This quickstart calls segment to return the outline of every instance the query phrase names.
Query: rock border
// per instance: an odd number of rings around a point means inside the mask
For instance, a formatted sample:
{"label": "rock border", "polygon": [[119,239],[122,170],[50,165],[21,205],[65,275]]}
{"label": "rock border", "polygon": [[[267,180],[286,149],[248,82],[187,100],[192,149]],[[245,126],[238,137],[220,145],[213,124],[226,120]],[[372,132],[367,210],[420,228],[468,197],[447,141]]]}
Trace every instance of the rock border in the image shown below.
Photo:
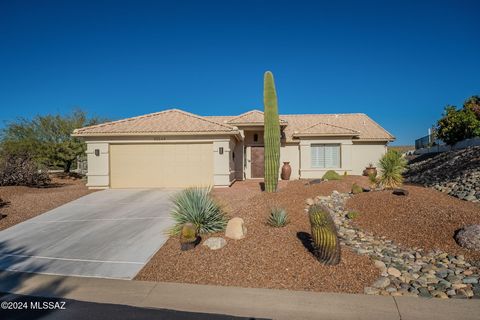
{"label": "rock border", "polygon": [[480,270],[479,265],[473,265],[466,261],[463,255],[454,256],[442,251],[425,252],[419,248],[402,248],[384,237],[374,237],[372,233],[363,231],[353,225],[347,215],[349,211],[345,208],[346,200],[353,196],[348,193],[340,193],[334,190],[330,196],[318,196],[314,199],[306,199],[307,211],[310,205],[320,204],[328,209],[337,227],[341,245],[349,247],[358,254],[369,256],[381,273],[380,277],[370,286],[364,288],[364,294],[379,295],[448,298],[469,298],[480,299]]}

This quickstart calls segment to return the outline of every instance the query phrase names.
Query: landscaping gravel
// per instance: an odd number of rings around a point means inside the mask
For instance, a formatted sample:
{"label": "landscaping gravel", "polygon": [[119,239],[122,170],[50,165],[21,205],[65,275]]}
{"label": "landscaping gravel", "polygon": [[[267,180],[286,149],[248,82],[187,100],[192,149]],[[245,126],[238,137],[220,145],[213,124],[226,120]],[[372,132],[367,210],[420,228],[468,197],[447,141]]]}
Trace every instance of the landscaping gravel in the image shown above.
{"label": "landscaping gravel", "polygon": [[319,203],[329,210],[338,228],[338,233],[342,244],[351,248],[357,253],[368,256],[374,259],[374,264],[381,272],[381,276],[374,281],[371,285],[364,288],[365,294],[395,295],[446,298],[480,298],[480,287],[479,283],[480,273],[478,261],[466,262],[464,255],[453,255],[440,250],[426,251],[420,248],[411,248],[397,245],[394,241],[373,235],[369,232],[357,228],[348,216],[349,211],[345,209],[345,203],[352,195],[335,191],[328,197],[316,197],[314,202]]}
{"label": "landscaping gravel", "polygon": [[[368,186],[368,180],[364,177],[349,176],[339,181],[332,181],[306,186],[306,181],[282,181],[279,192],[273,194],[261,193],[257,181],[237,182],[230,188],[214,190],[214,196],[224,205],[230,217],[238,216],[244,219],[248,231],[245,238],[241,240],[226,239],[228,245],[218,250],[210,250],[207,246],[199,245],[193,250],[181,252],[178,238],[170,238],[137,276],[136,280],[147,280],[233,286],[358,293],[364,292],[364,288],[374,282],[380,274],[368,257],[356,254],[346,247],[342,247],[342,256],[340,264],[335,266],[326,266],[317,261],[301,242],[311,230],[305,210],[305,199],[319,195],[330,195],[333,190],[349,192],[354,181],[363,186]],[[265,224],[272,206],[280,206],[286,209],[291,222],[284,228],[274,228]],[[208,236],[204,236],[204,240],[211,236],[224,237],[223,232]]]}
{"label": "landscaping gravel", "polygon": [[0,230],[2,230],[31,218],[88,194],[96,190],[88,190],[83,180],[64,176],[65,175],[54,175],[50,186],[40,188],[19,186],[12,186],[0,187],[0,198],[10,203],[6,207],[0,208],[0,213],[7,216],[0,220]]}
{"label": "landscaping gravel", "polygon": [[421,248],[425,250],[439,250],[453,254],[459,254],[476,260],[480,260],[480,253],[460,247],[455,241],[454,236],[456,231],[467,225],[480,224],[480,204],[463,201],[456,198],[432,189],[415,186],[404,186],[409,192],[409,196],[394,196],[390,190],[372,192],[359,194],[348,200],[347,205],[348,209],[361,212],[355,220],[355,224],[364,230],[369,231],[378,236],[382,236],[394,241],[399,245]]}

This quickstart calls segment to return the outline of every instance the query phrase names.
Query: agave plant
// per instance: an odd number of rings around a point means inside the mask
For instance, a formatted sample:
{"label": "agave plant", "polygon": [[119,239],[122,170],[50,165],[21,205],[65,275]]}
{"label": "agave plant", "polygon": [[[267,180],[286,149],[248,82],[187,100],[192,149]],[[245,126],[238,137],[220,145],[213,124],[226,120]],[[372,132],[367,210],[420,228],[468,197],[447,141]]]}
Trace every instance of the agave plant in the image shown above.
{"label": "agave plant", "polygon": [[282,227],[286,226],[289,222],[288,217],[286,210],[282,208],[275,207],[271,209],[270,214],[267,220],[267,224],[273,227]]}
{"label": "agave plant", "polygon": [[381,174],[379,181],[383,187],[388,188],[386,189],[395,188],[401,186],[403,182],[403,177],[402,175],[406,167],[407,162],[398,151],[394,150],[388,150],[388,152],[380,159],[379,163]]}
{"label": "agave plant", "polygon": [[227,219],[221,207],[210,195],[211,187],[193,187],[184,190],[177,194],[173,199],[174,208],[172,210],[171,215],[175,222],[174,226],[170,231],[171,234],[176,235],[180,232],[185,223],[192,223],[196,228],[198,234],[203,234],[216,232],[225,230]]}

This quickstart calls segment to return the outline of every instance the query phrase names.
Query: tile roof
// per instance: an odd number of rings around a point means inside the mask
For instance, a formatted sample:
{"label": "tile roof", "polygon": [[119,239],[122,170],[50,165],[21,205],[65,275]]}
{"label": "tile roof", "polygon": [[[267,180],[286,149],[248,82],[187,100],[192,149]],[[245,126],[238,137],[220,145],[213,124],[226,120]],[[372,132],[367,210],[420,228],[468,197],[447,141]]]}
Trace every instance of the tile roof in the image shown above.
{"label": "tile roof", "polygon": [[351,129],[338,126],[321,122],[309,127],[300,129],[300,131],[294,131],[293,136],[312,135],[337,135],[358,136],[359,132]]}
{"label": "tile roof", "polygon": [[210,119],[180,110],[176,109],[170,109],[164,111],[135,117],[106,123],[82,128],[74,130],[73,135],[80,136],[108,135],[123,134],[129,135],[142,134],[169,133],[211,133],[226,132],[237,133],[238,129],[229,125],[216,122]]}
{"label": "tile roof", "polygon": [[[263,125],[264,121],[264,114],[262,111],[256,110],[252,110],[237,116],[235,116],[228,120],[227,121],[226,123],[233,124],[258,124]],[[280,118],[280,122],[285,125],[286,121],[284,119]]]}
{"label": "tile roof", "polygon": [[[229,133],[234,134],[238,133],[237,126],[263,124],[263,111],[253,110],[237,116],[200,116],[177,109],[171,109],[164,111],[93,126],[76,129],[73,134],[77,136],[118,135],[163,134],[174,134]],[[294,137],[305,135],[310,136],[318,135],[320,136],[349,135],[356,139],[363,140],[394,141],[393,136],[365,114],[359,113],[355,114],[312,114],[290,115],[280,115],[280,119],[285,126],[285,133],[287,142],[295,141]]]}
{"label": "tile roof", "polygon": [[[291,115],[282,115],[282,118],[288,121],[288,125],[285,129],[285,134],[287,138],[287,141],[296,134],[301,134],[305,129],[314,127],[320,123],[326,124],[351,130],[357,132],[356,139],[365,140],[392,141],[396,138],[387,131],[365,114],[359,113],[353,114],[313,114]],[[323,126],[324,130],[329,129],[333,130],[333,127]],[[318,127],[319,130],[322,127]]]}

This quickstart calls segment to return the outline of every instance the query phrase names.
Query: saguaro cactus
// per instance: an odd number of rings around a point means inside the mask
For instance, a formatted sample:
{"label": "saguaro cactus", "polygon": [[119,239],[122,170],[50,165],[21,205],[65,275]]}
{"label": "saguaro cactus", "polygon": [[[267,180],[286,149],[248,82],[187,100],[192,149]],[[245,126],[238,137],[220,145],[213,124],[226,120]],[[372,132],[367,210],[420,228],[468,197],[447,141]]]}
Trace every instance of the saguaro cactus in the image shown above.
{"label": "saguaro cactus", "polygon": [[335,265],[339,263],[341,255],[339,240],[334,222],[327,210],[318,205],[310,206],[309,215],[311,226],[311,235],[316,258],[320,261],[328,265]]}
{"label": "saguaro cactus", "polygon": [[265,192],[275,192],[277,189],[280,161],[280,124],[279,120],[277,98],[273,75],[270,71],[267,71],[264,76],[264,168]]}

